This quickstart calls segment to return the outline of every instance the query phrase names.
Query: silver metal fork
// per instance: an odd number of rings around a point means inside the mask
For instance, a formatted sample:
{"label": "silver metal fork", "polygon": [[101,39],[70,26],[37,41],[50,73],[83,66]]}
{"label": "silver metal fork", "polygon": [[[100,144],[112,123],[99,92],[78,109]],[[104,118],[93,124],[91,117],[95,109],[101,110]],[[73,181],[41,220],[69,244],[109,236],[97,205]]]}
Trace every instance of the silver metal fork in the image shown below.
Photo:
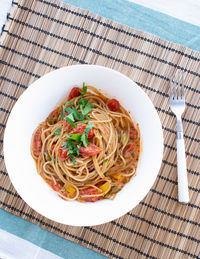
{"label": "silver metal fork", "polygon": [[170,107],[172,111],[176,116],[177,120],[177,142],[176,140],[177,148],[177,162],[178,184],[178,198],[179,202],[187,204],[189,201],[188,183],[187,176],[186,161],[185,152],[185,148],[183,134],[183,129],[181,117],[185,109],[184,87],[183,79],[183,75],[184,74],[179,71],[178,75],[175,75],[173,79],[170,80]]}

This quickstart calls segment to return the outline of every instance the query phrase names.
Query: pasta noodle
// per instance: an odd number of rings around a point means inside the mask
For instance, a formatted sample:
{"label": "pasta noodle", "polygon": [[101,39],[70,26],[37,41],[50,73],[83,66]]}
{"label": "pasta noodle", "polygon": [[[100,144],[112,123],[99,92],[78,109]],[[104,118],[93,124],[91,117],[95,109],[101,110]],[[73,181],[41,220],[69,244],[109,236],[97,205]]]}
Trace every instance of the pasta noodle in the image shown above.
{"label": "pasta noodle", "polygon": [[94,87],[83,84],[83,88],[74,87],[71,91],[67,100],[50,113],[46,120],[39,125],[33,134],[31,144],[31,153],[36,163],[37,171],[50,187],[64,200],[75,200],[83,202],[93,202],[108,198],[113,199],[116,195],[130,180],[132,176],[136,174],[136,170],[140,153],[140,137],[138,125],[134,126],[133,122],[128,112],[114,99],[109,99]]}

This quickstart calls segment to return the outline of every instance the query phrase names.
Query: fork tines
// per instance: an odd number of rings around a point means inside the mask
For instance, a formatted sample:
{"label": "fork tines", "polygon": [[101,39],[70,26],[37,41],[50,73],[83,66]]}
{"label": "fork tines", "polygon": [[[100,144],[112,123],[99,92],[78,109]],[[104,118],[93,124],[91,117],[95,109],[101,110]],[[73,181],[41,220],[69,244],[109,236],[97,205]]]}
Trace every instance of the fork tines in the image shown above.
{"label": "fork tines", "polygon": [[170,100],[171,98],[174,99],[184,99],[184,88],[183,77],[183,73],[180,71],[178,71],[178,75],[174,75],[173,79],[170,79]]}

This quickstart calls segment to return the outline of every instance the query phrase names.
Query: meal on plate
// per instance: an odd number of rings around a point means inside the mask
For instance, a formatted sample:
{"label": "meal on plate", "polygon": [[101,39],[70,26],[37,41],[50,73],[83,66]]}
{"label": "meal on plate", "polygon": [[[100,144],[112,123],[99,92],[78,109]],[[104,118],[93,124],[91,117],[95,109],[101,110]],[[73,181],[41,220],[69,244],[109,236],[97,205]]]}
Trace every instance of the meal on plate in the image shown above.
{"label": "meal on plate", "polygon": [[45,181],[59,196],[65,200],[75,200],[83,202],[93,202],[104,199],[113,199],[120,190],[130,181],[131,177],[135,175],[140,153],[140,136],[138,124],[135,126],[129,114],[120,104],[116,99],[109,99],[93,86],[87,86],[83,82],[83,88],[73,87],[65,101],[63,102],[51,112],[44,122],[37,127],[33,134],[31,144],[31,153],[36,163],[37,171]]}

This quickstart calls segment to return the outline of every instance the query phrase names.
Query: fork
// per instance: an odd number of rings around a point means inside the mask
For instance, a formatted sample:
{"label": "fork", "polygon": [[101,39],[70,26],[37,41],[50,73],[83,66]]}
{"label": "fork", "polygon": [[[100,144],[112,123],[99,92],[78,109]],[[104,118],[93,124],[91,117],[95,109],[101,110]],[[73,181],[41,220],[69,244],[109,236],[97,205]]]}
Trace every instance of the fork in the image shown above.
{"label": "fork", "polygon": [[170,79],[170,107],[171,111],[175,114],[177,121],[177,139],[176,143],[177,147],[177,162],[178,184],[178,201],[182,203],[187,204],[189,201],[188,183],[187,176],[186,162],[185,149],[183,134],[183,129],[181,117],[185,109],[184,87],[183,76],[183,72],[182,74],[179,70],[178,76],[175,75],[173,79]]}

